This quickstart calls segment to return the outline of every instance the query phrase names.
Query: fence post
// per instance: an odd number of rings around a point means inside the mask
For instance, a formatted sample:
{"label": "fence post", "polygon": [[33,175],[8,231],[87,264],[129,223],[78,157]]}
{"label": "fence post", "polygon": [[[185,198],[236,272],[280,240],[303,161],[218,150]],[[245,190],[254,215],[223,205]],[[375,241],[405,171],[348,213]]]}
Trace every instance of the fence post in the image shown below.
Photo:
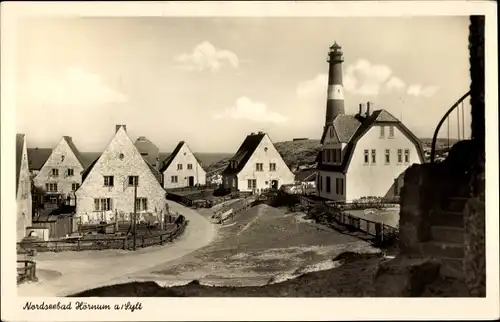
{"label": "fence post", "polygon": [[375,224],[375,229],[376,239],[378,242],[382,242],[383,239],[382,234],[382,224],[378,222],[376,223]]}
{"label": "fence post", "polygon": [[123,249],[126,250],[127,237],[126,236],[123,240]]}
{"label": "fence post", "polygon": [[143,234],[142,239],[142,248],[146,247],[145,246],[144,242],[145,244],[145,237]]}
{"label": "fence post", "polygon": [[82,250],[80,248],[80,239],[78,239],[77,242],[77,251],[78,251]]}

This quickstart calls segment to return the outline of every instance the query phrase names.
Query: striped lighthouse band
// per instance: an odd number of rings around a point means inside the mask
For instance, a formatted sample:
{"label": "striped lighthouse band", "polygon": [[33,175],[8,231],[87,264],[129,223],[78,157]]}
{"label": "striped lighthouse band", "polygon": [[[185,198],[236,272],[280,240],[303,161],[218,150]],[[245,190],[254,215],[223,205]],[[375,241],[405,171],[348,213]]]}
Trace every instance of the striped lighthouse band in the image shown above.
{"label": "striped lighthouse band", "polygon": [[342,85],[337,84],[333,84],[328,86],[327,99],[328,100],[344,100],[344,90]]}

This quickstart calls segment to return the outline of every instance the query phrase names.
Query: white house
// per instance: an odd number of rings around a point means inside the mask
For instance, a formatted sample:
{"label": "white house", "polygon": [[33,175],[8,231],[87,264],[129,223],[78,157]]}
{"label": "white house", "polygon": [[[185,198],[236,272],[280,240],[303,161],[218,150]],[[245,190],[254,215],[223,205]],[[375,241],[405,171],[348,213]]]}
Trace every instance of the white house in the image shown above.
{"label": "white house", "polygon": [[164,160],[163,165],[160,171],[163,175],[163,185],[165,189],[169,189],[183,187],[191,187],[197,185],[205,185],[206,181],[206,172],[202,167],[200,162],[193,153],[187,144],[183,141],[180,141],[170,156]]}
{"label": "white house", "polygon": [[63,136],[61,140],[58,144],[52,151],[50,155],[34,178],[34,184],[45,190],[52,203],[57,203],[58,199],[69,200],[70,205],[74,205],[74,193],[82,183],[82,173],[84,169],[84,160],[81,154],[73,142],[71,137],[67,136]]}
{"label": "white house", "polygon": [[126,132],[126,125],[117,125],[115,135],[103,153],[84,171],[82,184],[76,192],[77,201],[76,210],[76,216],[81,218],[81,222],[112,221],[117,218],[121,220],[130,220],[130,216],[134,211],[134,190],[137,182],[137,195],[136,204],[140,219],[160,221],[166,210],[166,199],[165,192],[161,184],[161,174],[143,158]]}
{"label": "white house", "polygon": [[18,242],[26,236],[26,228],[32,225],[32,208],[31,185],[27,148],[26,137],[24,134],[16,134],[16,192],[17,214],[17,232],[16,237]]}
{"label": "white house", "polygon": [[262,132],[259,132],[248,135],[234,156],[230,159],[229,164],[222,174],[223,178],[223,188],[235,191],[257,191],[268,188],[278,189],[285,184],[294,184],[295,176],[288,167],[279,153],[268,135]]}
{"label": "white house", "polygon": [[366,111],[361,103],[359,113],[355,115],[340,114],[335,117],[332,124],[325,128],[322,139],[322,150],[318,156],[317,194],[324,198],[337,201],[350,201],[363,197],[381,197],[390,198],[398,196],[403,182],[403,174],[410,165],[424,162],[424,156],[420,141],[403,123],[388,112],[382,109],[371,112],[371,105],[367,103]]}

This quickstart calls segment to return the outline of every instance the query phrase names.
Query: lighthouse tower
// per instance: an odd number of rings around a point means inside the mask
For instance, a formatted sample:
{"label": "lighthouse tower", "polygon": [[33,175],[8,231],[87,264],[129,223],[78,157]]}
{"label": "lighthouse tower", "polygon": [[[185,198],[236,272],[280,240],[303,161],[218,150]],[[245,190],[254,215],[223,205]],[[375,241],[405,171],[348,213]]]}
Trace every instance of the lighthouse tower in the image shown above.
{"label": "lighthouse tower", "polygon": [[344,94],[342,76],[342,70],[343,54],[339,45],[335,42],[329,49],[327,61],[329,64],[328,85],[325,130],[333,121],[337,115],[345,113],[344,106]]}

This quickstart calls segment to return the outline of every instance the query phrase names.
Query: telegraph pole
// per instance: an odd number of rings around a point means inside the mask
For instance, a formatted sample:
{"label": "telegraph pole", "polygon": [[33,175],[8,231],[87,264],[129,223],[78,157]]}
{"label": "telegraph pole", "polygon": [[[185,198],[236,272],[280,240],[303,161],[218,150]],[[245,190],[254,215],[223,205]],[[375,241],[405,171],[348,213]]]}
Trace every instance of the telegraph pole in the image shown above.
{"label": "telegraph pole", "polygon": [[137,178],[134,178],[134,205],[133,222],[133,227],[132,225],[133,231],[133,249],[135,252],[136,248],[136,224],[137,206],[137,186],[138,180],[135,180]]}

